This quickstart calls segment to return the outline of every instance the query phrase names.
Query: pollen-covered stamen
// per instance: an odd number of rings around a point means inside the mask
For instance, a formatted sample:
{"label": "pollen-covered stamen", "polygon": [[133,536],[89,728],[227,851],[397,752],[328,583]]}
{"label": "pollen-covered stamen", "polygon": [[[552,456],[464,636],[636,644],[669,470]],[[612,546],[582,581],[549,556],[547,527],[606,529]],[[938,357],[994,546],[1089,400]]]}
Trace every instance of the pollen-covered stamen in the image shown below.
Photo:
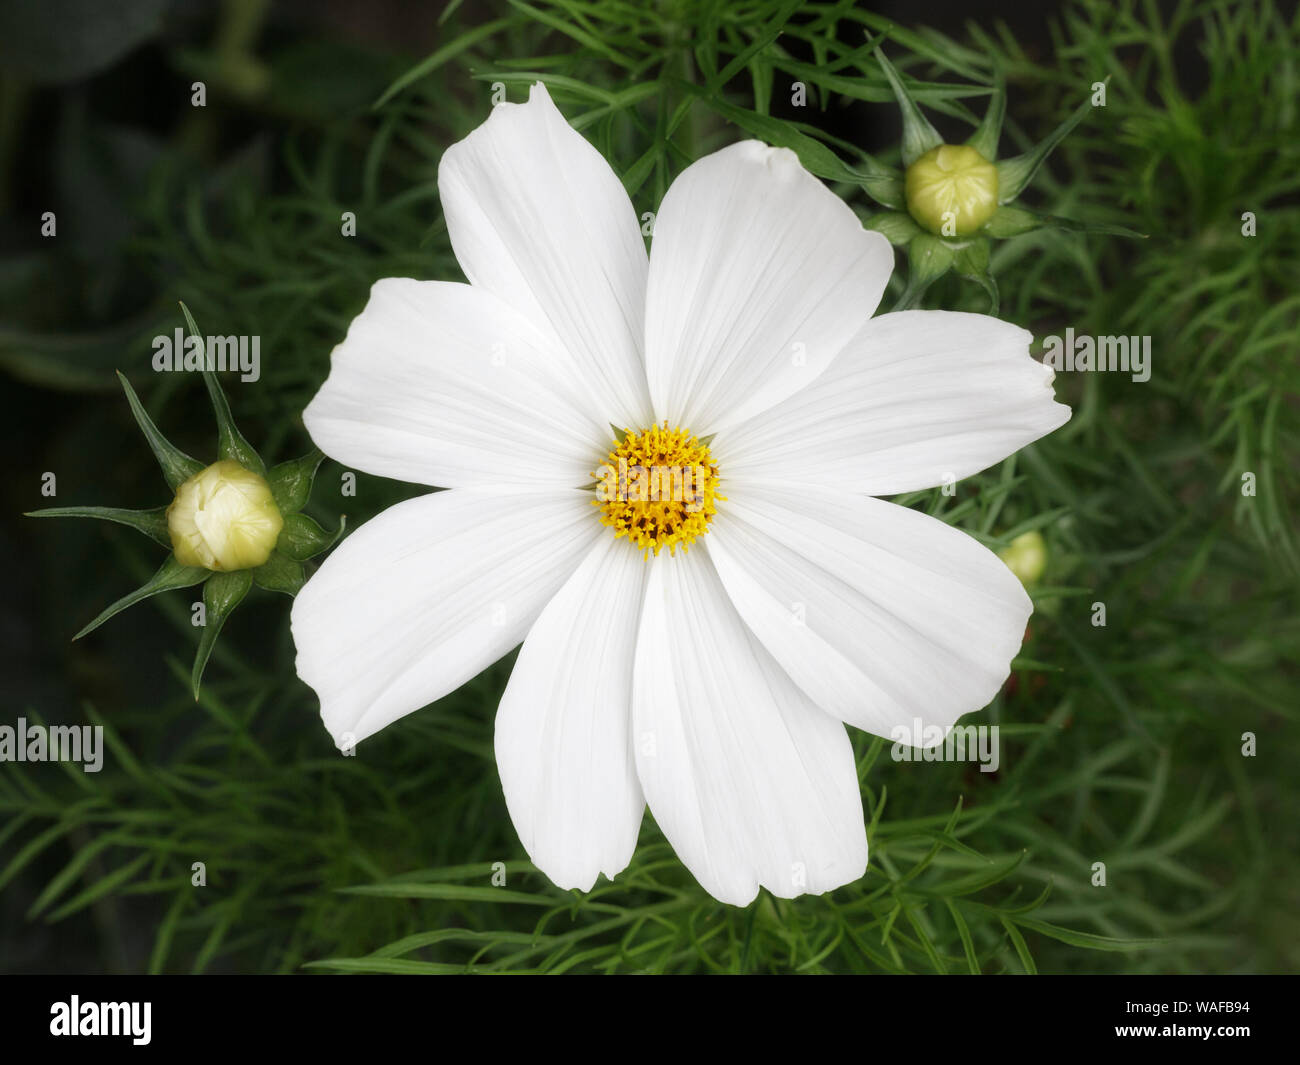
{"label": "pollen-covered stamen", "polygon": [[594,474],[601,523],[612,528],[616,537],[626,537],[648,557],[666,546],[672,555],[679,544],[684,549],[706,530],[716,510],[715,501],[726,498],[717,494],[718,472],[707,445],[682,428],[669,428],[667,423],[637,433],[630,429],[614,444],[604,464]]}

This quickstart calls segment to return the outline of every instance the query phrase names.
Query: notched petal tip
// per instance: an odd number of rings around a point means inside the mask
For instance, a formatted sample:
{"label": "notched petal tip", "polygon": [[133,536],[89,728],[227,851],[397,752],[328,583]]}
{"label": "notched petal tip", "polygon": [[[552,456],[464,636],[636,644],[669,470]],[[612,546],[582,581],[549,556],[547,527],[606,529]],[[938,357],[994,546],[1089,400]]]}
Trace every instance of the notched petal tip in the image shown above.
{"label": "notched petal tip", "polygon": [[456,157],[468,145],[480,138],[495,133],[498,129],[515,123],[531,121],[546,122],[556,118],[565,121],[543,81],[538,80],[529,87],[528,99],[520,103],[506,100],[493,104],[487,118],[460,140],[447,148],[439,164],[440,178],[446,162]]}

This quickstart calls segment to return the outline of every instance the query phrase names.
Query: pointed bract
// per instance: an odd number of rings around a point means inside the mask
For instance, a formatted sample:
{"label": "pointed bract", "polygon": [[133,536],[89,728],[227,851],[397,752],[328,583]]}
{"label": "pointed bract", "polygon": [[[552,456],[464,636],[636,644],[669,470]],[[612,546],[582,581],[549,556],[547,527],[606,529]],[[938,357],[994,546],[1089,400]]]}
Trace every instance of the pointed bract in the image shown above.
{"label": "pointed bract", "polygon": [[276,550],[287,558],[297,561],[304,561],[334,546],[343,535],[346,519],[341,515],[338,528],[332,532],[326,530],[308,516],[300,513],[286,516]]}
{"label": "pointed bract", "polygon": [[118,371],[117,375],[126,395],[133,414],[160,466],[167,484],[175,491],[182,483],[202,470],[203,465],[171,444],[157,428],[148,415],[125,375]]}
{"label": "pointed bract", "polygon": [[1046,223],[1034,213],[1023,208],[1002,204],[985,226],[985,233],[996,239],[1008,239],[1040,228]]}
{"label": "pointed bract", "polygon": [[1005,115],[1006,98],[1005,81],[1001,70],[996,71],[994,91],[987,110],[981,124],[966,143],[977,150],[984,158],[992,162],[996,161],[998,144]]}
{"label": "pointed bract", "polygon": [[286,516],[301,510],[310,497],[316,473],[325,455],[319,448],[315,448],[300,458],[285,461],[274,466],[267,473],[266,478],[280,512]]}
{"label": "pointed bract", "polygon": [[294,597],[306,581],[306,576],[303,564],[293,560],[278,551],[273,551],[267,562],[260,567],[249,571],[258,587]]}
{"label": "pointed bract", "polygon": [[[260,456],[235,425],[226,396],[215,373],[204,364],[202,373],[213,408],[218,427],[218,453],[220,458],[232,460],[260,475],[265,475],[266,467]],[[203,342],[203,338],[187,306],[181,301],[180,306],[192,336]]]}
{"label": "pointed bract", "polygon": [[881,233],[895,246],[905,246],[915,237],[923,231],[910,214],[903,212],[887,211],[875,214],[864,222],[865,227]]}
{"label": "pointed bract", "polygon": [[972,241],[955,253],[953,261],[953,268],[956,273],[981,285],[989,296],[990,304],[989,315],[996,315],[999,305],[999,295],[995,280],[989,271],[990,241],[986,238],[979,238]]}
{"label": "pointed bract", "polygon": [[215,573],[207,582],[204,589],[204,625],[191,674],[191,685],[195,700],[199,697],[200,684],[208,660],[224,623],[252,586],[253,578],[249,570]]}
{"label": "pointed bract", "polygon": [[907,286],[893,310],[900,311],[915,306],[930,285],[950,269],[955,253],[945,241],[928,233],[920,232],[911,242],[908,247],[910,269]]}
{"label": "pointed bract", "polygon": [[1010,203],[1023,191],[1041,165],[1055,148],[1082,120],[1093,108],[1090,98],[1085,101],[1045,139],[1029,152],[997,163],[999,196],[999,204]]}
{"label": "pointed bract", "polygon": [[904,166],[909,166],[925,152],[944,143],[942,138],[924,115],[906,88],[897,72],[880,49],[875,49],[875,55],[890,84],[902,114],[903,126],[901,153]]}
{"label": "pointed bract", "polygon": [[85,517],[109,521],[135,529],[168,549],[172,547],[167,525],[165,506],[146,510],[137,510],[103,507],[72,507],[47,508],[25,513],[27,517]]}
{"label": "pointed bract", "polygon": [[200,567],[187,567],[180,564],[173,556],[169,556],[157,572],[144,585],[113,603],[74,636],[73,641],[80,639],[126,608],[163,591],[195,585],[206,579],[211,572]]}

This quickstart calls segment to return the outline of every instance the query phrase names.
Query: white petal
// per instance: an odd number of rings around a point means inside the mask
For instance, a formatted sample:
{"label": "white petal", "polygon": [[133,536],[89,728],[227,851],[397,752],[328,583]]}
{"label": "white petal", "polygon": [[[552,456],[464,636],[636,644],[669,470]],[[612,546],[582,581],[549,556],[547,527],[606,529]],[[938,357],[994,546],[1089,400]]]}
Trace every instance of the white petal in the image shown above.
{"label": "white petal", "polygon": [[634,851],[645,804],[637,777],[630,739],[633,655],[648,565],[631,545],[608,534],[601,537],[582,564],[541,613],[524,642],[497,713],[495,742],[498,767],[510,816],[531,859],[559,888],[588,891],[602,870],[611,879],[626,867]]}
{"label": "white petal", "polygon": [[685,865],[716,899],[737,905],[748,904],[761,885],[780,897],[822,893],[862,877],[866,867],[867,845],[853,752],[843,725],[811,704],[741,622],[705,552],[697,549],[674,557],[661,555],[653,562],[637,647],[633,695],[633,723],[638,773],[653,816]]}
{"label": "white petal", "polygon": [[[876,735],[899,738],[893,730],[905,728],[916,746],[927,746],[924,731],[951,726],[960,715],[983,708],[998,691],[1021,644],[1032,606],[1020,583],[995,554],[964,533],[922,513],[877,499],[808,489],[798,494],[748,488],[732,492],[709,528],[709,550],[728,593],[747,624],[800,687],[826,712]],[[915,720],[922,722],[922,736],[913,736]]]}
{"label": "white petal", "polygon": [[727,462],[723,471],[731,484],[753,479],[768,484],[778,481],[822,485],[846,492],[887,495],[933,487],[984,470],[1068,421],[1071,409],[1054,401],[1051,370],[1029,356],[1030,332],[986,315],[923,310],[885,314],[871,321],[813,384],[787,401],[716,439],[714,453]]}
{"label": "white petal", "polygon": [[393,278],[375,283],[368,303],[333,353],[330,376],[302,415],[314,442],[333,459],[373,474],[427,485],[466,487],[507,484],[577,487],[589,480],[602,452],[598,445],[609,435],[608,427],[589,419],[570,398],[582,387],[577,372],[556,345],[498,297],[464,284]]}
{"label": "white petal", "polygon": [[889,243],[878,233],[865,231],[849,207],[803,168],[794,153],[749,140],[726,148],[691,164],[671,185],[656,216],[646,308],[646,367],[657,417],[707,435],[762,411],[809,384],[873,314],[894,264]]}
{"label": "white petal", "polygon": [[566,123],[541,83],[533,85],[527,105],[499,103],[484,124],[444,153],[438,175],[440,195],[455,255],[470,282],[499,296],[553,335],[581,368],[590,398],[589,412],[603,424],[642,428],[649,412],[642,353],[647,257],[638,217],[618,177],[596,149]]}
{"label": "white petal", "polygon": [[508,494],[458,488],[417,497],[391,507],[352,533],[329,557],[296,597],[291,615],[299,676],[318,692],[324,724],[341,748],[355,743],[462,685],[520,642],[545,605],[573,571],[603,529],[594,518],[590,492],[575,490]]}

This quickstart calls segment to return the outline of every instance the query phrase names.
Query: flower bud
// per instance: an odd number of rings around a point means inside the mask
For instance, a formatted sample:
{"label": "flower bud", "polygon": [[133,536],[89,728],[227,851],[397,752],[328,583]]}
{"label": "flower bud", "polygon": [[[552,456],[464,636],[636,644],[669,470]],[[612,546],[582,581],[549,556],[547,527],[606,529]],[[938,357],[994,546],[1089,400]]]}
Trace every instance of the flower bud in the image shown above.
{"label": "flower bud", "polygon": [[177,560],[182,564],[217,571],[229,571],[258,567],[266,562],[275,546],[283,525],[283,519],[267,483],[262,477],[228,458],[207,467],[180,485],[166,513],[169,534]]}
{"label": "flower bud", "polygon": [[974,148],[967,145],[939,145],[924,153],[907,168],[905,178],[905,196],[909,212],[917,222],[932,233],[946,237],[960,237],[972,235],[991,218],[998,206],[998,176],[996,167]]}
{"label": "flower bud", "polygon": [[1039,580],[1045,570],[1047,561],[1047,547],[1044,539],[1038,531],[1031,531],[1014,538],[1008,547],[999,553],[1000,558],[1024,585],[1029,585]]}

